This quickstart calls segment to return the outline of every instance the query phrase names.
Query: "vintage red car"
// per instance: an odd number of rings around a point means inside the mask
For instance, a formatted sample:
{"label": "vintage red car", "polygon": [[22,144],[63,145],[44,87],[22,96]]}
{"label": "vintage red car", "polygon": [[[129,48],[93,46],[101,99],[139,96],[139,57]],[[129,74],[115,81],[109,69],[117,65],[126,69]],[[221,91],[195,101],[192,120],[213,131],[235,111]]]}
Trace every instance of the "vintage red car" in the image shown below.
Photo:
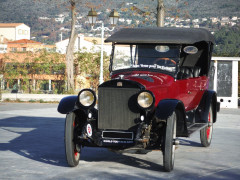
{"label": "vintage red car", "polygon": [[111,80],[100,84],[98,88],[98,96],[92,89],[84,89],[79,92],[78,96],[70,96],[63,99],[59,102],[58,112],[66,114],[65,135],[65,145],[67,161],[70,166],[77,166],[80,160],[81,148],[86,146],[105,147],[115,151],[130,152],[142,152],[146,153],[153,150],[161,150],[163,154],[163,166],[166,172],[173,170],[174,164],[174,155],[175,149],[179,142],[178,137],[187,137],[195,131],[200,130],[200,135],[201,143],[204,147],[208,147],[211,143],[213,128],[213,123],[216,122],[219,105],[216,92],[208,89],[209,85],[210,75],[214,70],[211,66],[211,55],[214,43],[214,39],[210,32],[204,29],[158,28],[125,28],[115,33],[104,41],[108,42],[112,42],[112,51],[109,68],[110,72]]}

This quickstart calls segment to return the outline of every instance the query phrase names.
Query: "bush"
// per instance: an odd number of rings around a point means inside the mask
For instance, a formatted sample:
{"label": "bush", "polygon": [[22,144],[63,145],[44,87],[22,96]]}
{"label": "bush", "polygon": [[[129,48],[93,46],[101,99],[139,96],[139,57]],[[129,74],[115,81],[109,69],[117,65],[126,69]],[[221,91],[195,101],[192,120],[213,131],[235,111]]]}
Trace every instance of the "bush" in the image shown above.
{"label": "bush", "polygon": [[41,103],[45,103],[45,101],[41,99],[40,100],[39,102]]}
{"label": "bush", "polygon": [[8,98],[7,98],[3,101],[8,102],[12,101]]}
{"label": "bush", "polygon": [[17,102],[23,102],[23,101],[17,98],[16,101]]}

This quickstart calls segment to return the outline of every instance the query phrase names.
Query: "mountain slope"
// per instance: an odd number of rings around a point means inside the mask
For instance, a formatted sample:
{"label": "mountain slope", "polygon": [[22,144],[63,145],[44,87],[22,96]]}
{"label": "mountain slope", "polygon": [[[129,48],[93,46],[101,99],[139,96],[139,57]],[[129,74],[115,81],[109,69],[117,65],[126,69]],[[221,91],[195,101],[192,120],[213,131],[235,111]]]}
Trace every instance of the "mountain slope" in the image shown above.
{"label": "mountain slope", "polygon": [[[0,22],[27,22],[34,17],[46,16],[50,17],[54,17],[55,15],[65,11],[69,11],[67,7],[69,1],[63,0],[0,0]],[[193,0],[178,1],[176,4],[176,0],[165,0],[165,5],[170,15],[179,15],[176,13],[180,11],[170,11],[173,7],[182,11],[189,11],[189,13],[193,18],[199,17],[233,16],[240,15],[240,0],[203,0],[199,1]],[[146,6],[155,11],[156,7],[156,1],[138,0],[126,1],[128,0],[116,1],[112,1],[108,0],[102,1],[91,0],[86,2],[94,4],[99,3],[105,3],[99,10],[105,11],[107,5],[110,9],[118,9],[120,4],[124,7],[124,2],[133,2],[135,6],[136,6],[142,9]],[[83,12],[87,12],[89,8],[83,5],[77,7]]]}

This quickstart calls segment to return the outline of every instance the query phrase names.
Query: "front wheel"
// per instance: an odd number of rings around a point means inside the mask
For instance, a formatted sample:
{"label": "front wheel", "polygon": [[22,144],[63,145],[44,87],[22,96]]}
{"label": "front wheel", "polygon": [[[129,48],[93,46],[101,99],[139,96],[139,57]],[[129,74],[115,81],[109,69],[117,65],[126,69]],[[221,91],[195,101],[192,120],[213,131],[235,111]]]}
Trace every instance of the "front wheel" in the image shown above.
{"label": "front wheel", "polygon": [[209,110],[208,117],[208,125],[204,128],[200,130],[200,138],[202,146],[206,147],[210,146],[212,138],[213,128],[213,114],[211,105]]}
{"label": "front wheel", "polygon": [[166,132],[164,138],[163,158],[163,162],[164,170],[168,172],[172,171],[174,166],[175,152],[176,130],[176,114],[174,111],[173,114],[167,119],[166,126]]}
{"label": "front wheel", "polygon": [[76,141],[77,135],[77,130],[79,125],[77,121],[76,120],[76,116],[74,112],[70,112],[66,117],[65,128],[65,150],[66,154],[67,162],[69,165],[69,166],[74,167],[78,165],[79,164],[81,147]]}

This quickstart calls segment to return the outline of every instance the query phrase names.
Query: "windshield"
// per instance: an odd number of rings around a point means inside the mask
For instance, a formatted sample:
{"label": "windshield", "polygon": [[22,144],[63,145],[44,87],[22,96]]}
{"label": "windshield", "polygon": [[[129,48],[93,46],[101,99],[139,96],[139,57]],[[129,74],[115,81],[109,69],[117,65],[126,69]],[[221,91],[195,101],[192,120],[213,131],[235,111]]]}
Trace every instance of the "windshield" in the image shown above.
{"label": "windshield", "polygon": [[146,44],[142,45],[115,45],[110,69],[113,71],[128,69],[136,69],[140,70],[143,69],[156,70],[168,72],[168,73],[173,74],[175,73],[176,69],[177,62],[179,61],[180,51],[180,46],[174,45],[151,45]]}

